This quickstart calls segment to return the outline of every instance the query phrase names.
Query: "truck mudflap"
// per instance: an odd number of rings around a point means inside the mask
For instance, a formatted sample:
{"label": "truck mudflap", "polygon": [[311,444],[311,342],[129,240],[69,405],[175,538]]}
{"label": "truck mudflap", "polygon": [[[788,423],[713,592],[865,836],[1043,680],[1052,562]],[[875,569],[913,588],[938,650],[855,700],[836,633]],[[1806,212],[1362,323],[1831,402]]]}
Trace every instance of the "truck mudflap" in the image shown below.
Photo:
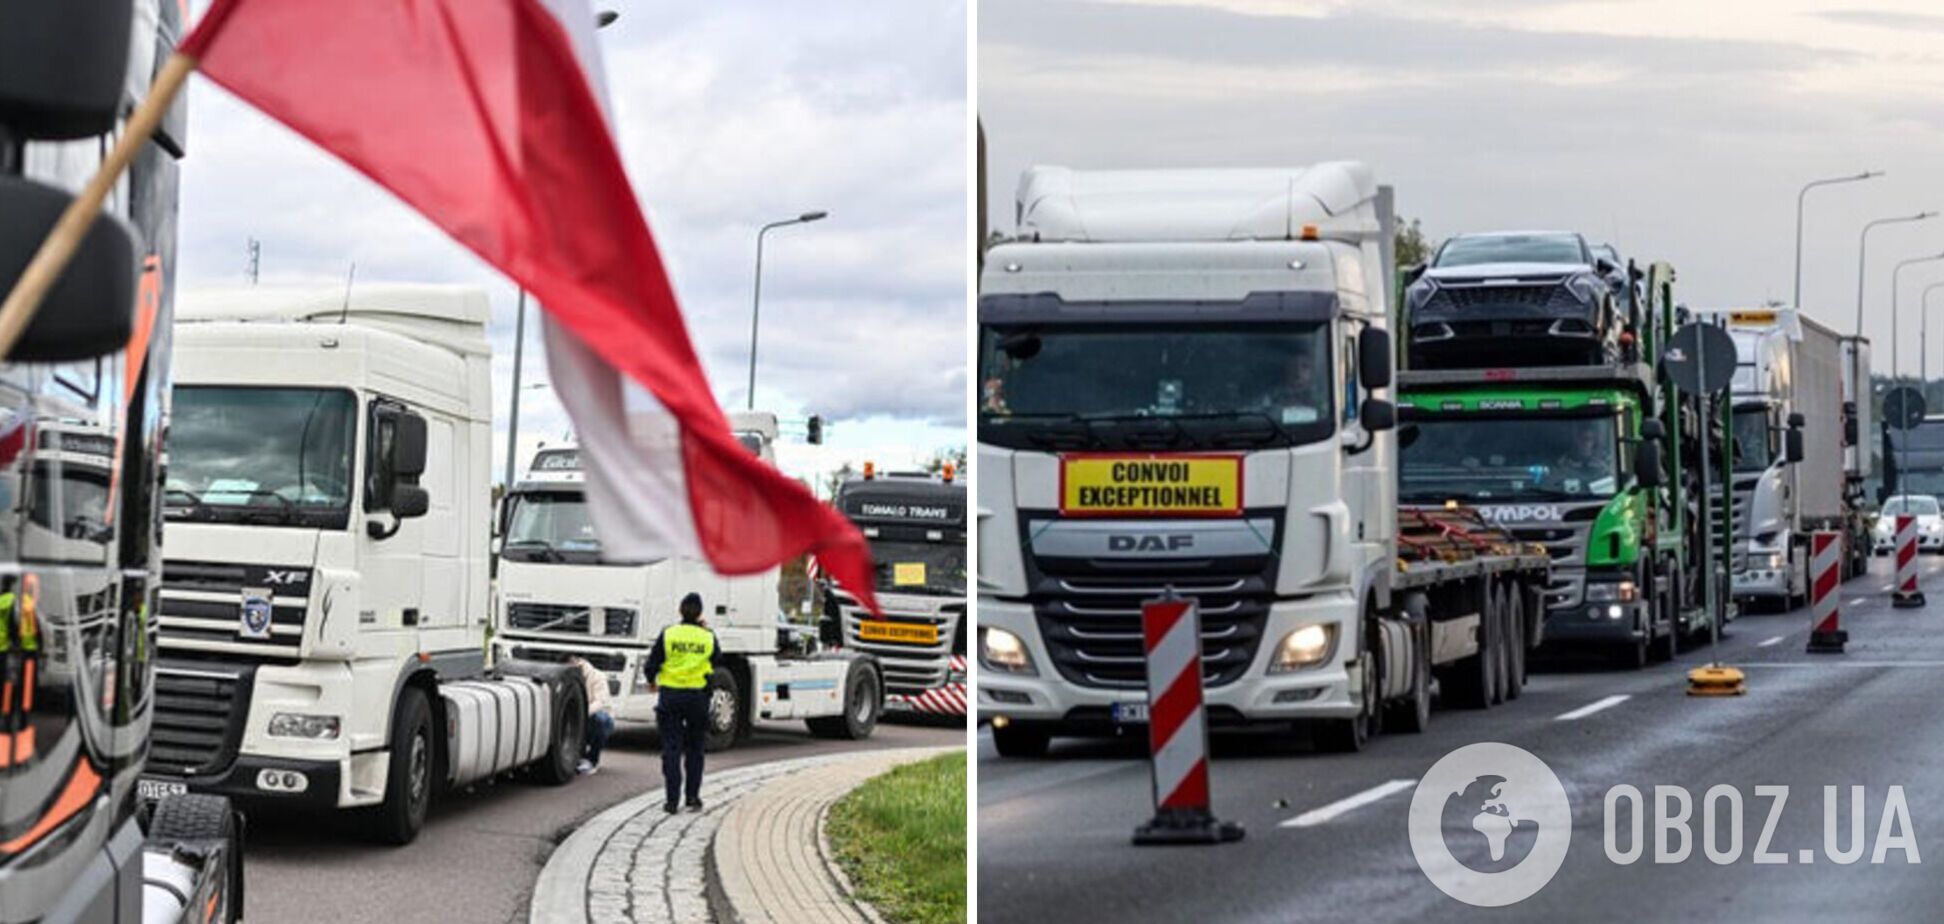
{"label": "truck mudflap", "polygon": [[494,680],[459,681],[440,684],[439,691],[446,704],[448,784],[459,787],[541,759],[553,744],[555,695],[553,686],[524,676],[509,676]]}

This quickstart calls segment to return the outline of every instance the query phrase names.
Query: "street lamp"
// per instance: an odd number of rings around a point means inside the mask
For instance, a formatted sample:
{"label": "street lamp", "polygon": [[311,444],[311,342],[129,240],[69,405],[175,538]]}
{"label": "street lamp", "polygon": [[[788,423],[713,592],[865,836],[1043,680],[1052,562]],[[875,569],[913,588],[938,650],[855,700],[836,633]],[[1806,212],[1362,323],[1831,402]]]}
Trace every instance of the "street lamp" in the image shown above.
{"label": "street lamp", "polygon": [[1936,212],[1918,212],[1916,215],[1881,219],[1867,223],[1862,229],[1859,253],[1859,268],[1856,334],[1859,338],[1863,336],[1864,290],[1864,283],[1866,276],[1867,243],[1870,230],[1881,225],[1921,221],[1934,217]]}
{"label": "street lamp", "polygon": [[[511,491],[516,465],[516,450],[519,419],[521,384],[527,293],[523,286],[519,289],[517,302],[515,347],[510,394],[509,425],[504,481],[505,489]],[[619,19],[620,13],[612,10],[603,10],[596,14],[596,30],[605,29]]]}
{"label": "street lamp", "polygon": [[1944,289],[1944,283],[1934,283],[1925,289],[1920,298],[1920,366],[1920,378],[1926,385],[1928,381],[1927,363],[1928,321],[1930,303],[1929,298],[1931,292],[1940,289]]}
{"label": "street lamp", "polygon": [[1862,181],[1885,175],[1882,171],[1867,171],[1854,175],[1814,180],[1804,185],[1799,192],[1796,221],[1794,279],[1794,300],[1791,306],[1801,310],[1801,270],[1804,206],[1807,192],[1816,187]]}
{"label": "street lamp", "polygon": [[752,321],[747,395],[748,409],[754,410],[754,395],[757,349],[757,335],[760,312],[760,297],[762,273],[762,258],[764,237],[770,231],[777,228],[817,221],[827,217],[827,211],[817,210],[803,213],[796,217],[764,224],[760,229],[757,236],[754,292],[752,304]]}
{"label": "street lamp", "polygon": [[[1892,280],[1893,297],[1892,326],[1892,355],[1891,378],[1894,383],[1899,371],[1898,354],[1899,292],[1900,288],[1898,280],[1903,269],[1910,266],[1944,260],[1944,252],[1900,261],[1893,269]],[[1920,329],[1922,321],[1920,317]]]}

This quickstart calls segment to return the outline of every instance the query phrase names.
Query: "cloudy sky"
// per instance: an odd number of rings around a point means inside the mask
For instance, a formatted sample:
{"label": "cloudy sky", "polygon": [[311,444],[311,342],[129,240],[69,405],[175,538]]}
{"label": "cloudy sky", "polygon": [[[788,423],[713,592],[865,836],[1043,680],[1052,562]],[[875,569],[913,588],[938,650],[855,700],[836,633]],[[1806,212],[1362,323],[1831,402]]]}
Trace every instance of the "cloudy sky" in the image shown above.
{"label": "cloudy sky", "polygon": [[[1884,169],[1883,179],[1815,190],[1807,197],[1803,301],[1813,317],[1846,331],[1855,328],[1859,232],[1870,219],[1944,209],[1944,6],[1933,0],[1289,0],[983,0],[979,5],[979,106],[990,157],[988,200],[996,227],[1010,228],[1014,186],[1021,169],[1037,162],[1086,167],[1273,165],[1360,158],[1397,188],[1400,212],[1421,220],[1430,236],[1507,227],[1562,227],[1616,242],[1626,256],[1674,262],[1682,299],[1698,308],[1791,299],[1797,191],[1810,179]],[[1871,231],[1865,321],[1880,372],[1889,368],[1892,264],[1944,252],[1944,218]],[[1940,262],[1904,271],[1902,369],[1916,373],[1916,296],[1944,276]],[[1944,319],[1932,330],[1934,376],[1944,367]]]}
{"label": "cloudy sky", "polygon": [[[784,417],[783,467],[801,476],[863,458],[898,466],[965,443],[966,11],[962,2],[882,0],[810,5],[786,2],[688,3],[675,0],[605,0],[621,17],[601,34],[622,154],[668,263],[717,396],[730,409],[745,403],[755,233],[763,223],[820,208],[831,213],[823,222],[771,232],[766,245],[756,402]],[[484,287],[494,305],[496,480],[502,471],[516,288],[385,193],[203,80],[191,90],[191,155],[185,163],[181,242],[183,287],[242,285],[249,238],[261,241],[260,285],[342,284],[354,262],[357,280],[460,282]],[[550,390],[522,391],[521,457],[542,439],[558,441],[570,426]],[[526,383],[547,381],[537,317],[530,311]],[[822,450],[801,444],[802,419],[814,412],[831,421]]]}

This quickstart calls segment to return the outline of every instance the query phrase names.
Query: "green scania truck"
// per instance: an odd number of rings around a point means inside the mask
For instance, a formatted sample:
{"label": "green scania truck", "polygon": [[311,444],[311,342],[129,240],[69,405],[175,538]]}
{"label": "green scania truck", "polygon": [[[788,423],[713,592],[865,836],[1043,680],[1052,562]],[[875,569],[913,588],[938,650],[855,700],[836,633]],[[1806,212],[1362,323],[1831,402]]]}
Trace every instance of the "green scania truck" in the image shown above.
{"label": "green scania truck", "polygon": [[[1674,654],[1681,639],[1709,629],[1701,555],[1711,545],[1699,511],[1701,402],[1663,379],[1655,365],[1676,325],[1672,266],[1657,262],[1643,274],[1646,286],[1620,362],[1594,365],[1407,371],[1400,374],[1401,469],[1398,501],[1405,506],[1468,505],[1517,538],[1545,546],[1554,560],[1544,629],[1546,641],[1611,647],[1636,666]],[[1722,430],[1710,427],[1719,448]]]}

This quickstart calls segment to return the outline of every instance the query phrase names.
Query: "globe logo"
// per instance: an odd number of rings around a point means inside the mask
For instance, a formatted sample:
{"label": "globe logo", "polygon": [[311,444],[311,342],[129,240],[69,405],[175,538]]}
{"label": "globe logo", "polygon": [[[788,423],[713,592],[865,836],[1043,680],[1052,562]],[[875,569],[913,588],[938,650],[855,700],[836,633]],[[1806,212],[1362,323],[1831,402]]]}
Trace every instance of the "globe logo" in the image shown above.
{"label": "globe logo", "polygon": [[1457,900],[1476,906],[1495,907],[1512,904],[1536,894],[1557,872],[1565,858],[1571,835],[1571,808],[1563,785],[1542,760],[1517,746],[1490,742],[1465,746],[1446,755],[1420,779],[1412,799],[1409,820],[1411,847],[1420,867],[1435,886]]}

